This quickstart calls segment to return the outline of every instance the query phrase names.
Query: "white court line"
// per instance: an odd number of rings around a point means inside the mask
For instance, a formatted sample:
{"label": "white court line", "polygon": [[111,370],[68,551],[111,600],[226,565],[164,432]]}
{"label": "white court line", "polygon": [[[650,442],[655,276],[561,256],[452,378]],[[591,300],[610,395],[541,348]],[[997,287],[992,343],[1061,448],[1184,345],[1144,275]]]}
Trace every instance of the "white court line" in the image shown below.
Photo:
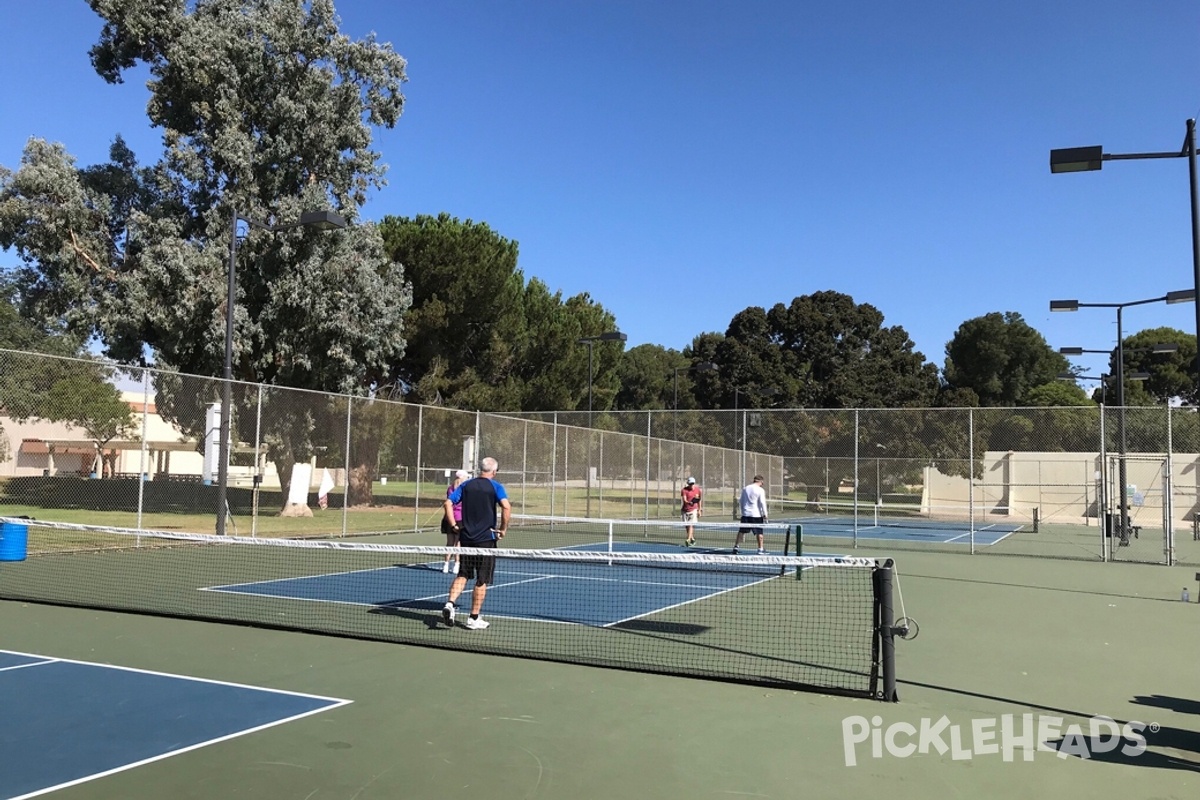
{"label": "white court line", "polygon": [[[128,770],[213,744],[229,740],[347,705],[354,702],[350,700],[238,683],[122,666],[59,658],[52,662],[96,667],[170,678],[179,680],[220,685],[325,701],[328,705],[219,737],[200,742],[107,770],[10,798],[8,800],[24,800]],[[30,658],[48,658],[40,655],[16,651],[0,650],[0,652]]]}
{"label": "white court line", "polygon": [[723,594],[774,580],[782,576],[775,575],[735,587],[728,588],[695,598],[671,605],[656,608],[650,611],[606,624],[600,627],[610,627],[683,606]]}
{"label": "white court line", "polygon": [[[390,565],[385,567],[368,568],[335,572],[320,573],[283,578],[271,579],[232,584],[220,585],[212,587],[201,587],[199,591],[218,590],[242,586],[278,583],[296,580],[308,580],[316,578],[331,577],[364,573],[394,569],[408,568],[407,565]],[[430,564],[435,563],[439,565],[443,562],[426,562]]]}
{"label": "white court line", "polygon": [[[557,574],[523,573],[512,573],[530,575],[529,579],[488,585],[490,590],[553,579],[591,580],[636,585],[659,585],[688,590],[703,590],[710,593],[677,604],[657,607],[645,613],[614,622],[604,623],[598,627],[607,627],[739,589],[755,585],[781,576],[773,575],[760,580],[728,587],[604,578],[588,578]],[[373,608],[388,608],[399,609],[408,608],[417,603],[435,601],[448,597],[448,591],[434,595],[394,601],[387,603],[374,603],[324,598],[307,598],[273,594],[238,591],[225,587],[205,587],[200,591],[210,591],[278,600],[324,603]],[[542,623],[597,626],[593,623],[537,618],[501,613],[488,613],[489,617]],[[255,584],[247,583],[228,586],[246,586]]]}
{"label": "white court line", "polygon": [[46,659],[48,660],[37,661],[29,663],[0,668],[0,672],[4,672],[14,670],[51,664],[58,663],[59,659]]}
{"label": "white court line", "polygon": [[7,654],[30,658],[48,659],[54,662],[96,667],[194,682],[220,685],[319,700],[345,705],[354,701],[313,694],[221,680],[124,666],[64,658],[50,657],[38,654],[7,650],[0,650],[0,654]]}
{"label": "white court line", "polygon": [[[1020,529],[1006,532],[998,538],[994,538],[988,537],[988,541],[975,543],[984,546],[991,546],[1019,531]],[[956,541],[963,538],[971,536],[971,531],[943,540],[938,543],[948,543]],[[998,527],[998,522],[975,530],[976,534]]]}
{"label": "white court line", "polygon": [[[200,587],[199,591],[218,591],[245,586],[279,583],[296,580],[308,580],[318,578],[342,576],[396,569],[410,569],[422,566],[438,569],[443,562],[423,562],[419,565],[394,564],[382,567],[311,574],[284,578],[280,578],[204,587]],[[593,543],[568,546],[560,549],[568,550],[585,549],[589,552],[593,551],[588,548],[602,547],[607,548],[607,542],[597,542]],[[245,594],[253,596],[275,596],[273,595],[257,595],[256,593],[238,592],[240,594]],[[607,550],[595,552],[609,552]]]}
{"label": "white court line", "polygon": [[996,544],[1014,534],[1021,531],[1018,530],[1005,532],[1003,535],[989,543],[988,542],[988,546]]}
{"label": "white court line", "polygon": [[563,574],[526,573],[515,572],[510,574],[539,575],[548,578],[558,578],[570,580],[576,580],[637,585],[664,586],[675,587],[718,590],[728,588],[723,586],[709,586],[705,585],[662,581],[647,581],[619,578],[613,578],[582,576]]}
{"label": "white court line", "polygon": [[[310,598],[276,594],[241,591],[226,587],[206,587],[199,590],[227,593],[240,596],[260,597],[277,600],[324,603],[375,608],[403,607],[407,604],[430,601],[448,597],[448,590],[435,595],[381,603],[333,599],[325,597]],[[548,579],[557,576],[547,575],[525,580],[493,584],[488,585],[489,589],[499,588]],[[255,583],[230,585],[233,586],[249,586]],[[288,579],[291,580],[307,580],[311,578]],[[276,581],[268,581],[262,583],[270,583]]]}

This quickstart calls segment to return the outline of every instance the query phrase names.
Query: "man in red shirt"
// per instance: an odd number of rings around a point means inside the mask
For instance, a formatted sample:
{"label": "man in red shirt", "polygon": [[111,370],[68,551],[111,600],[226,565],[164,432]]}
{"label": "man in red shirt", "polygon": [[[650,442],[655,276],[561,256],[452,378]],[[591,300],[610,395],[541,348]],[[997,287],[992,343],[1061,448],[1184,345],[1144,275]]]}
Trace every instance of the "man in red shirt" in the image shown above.
{"label": "man in red shirt", "polygon": [[685,486],[681,491],[682,505],[681,509],[682,519],[687,524],[687,538],[684,546],[690,547],[695,544],[694,531],[694,524],[699,520],[702,510],[702,491],[693,477],[688,477]]}

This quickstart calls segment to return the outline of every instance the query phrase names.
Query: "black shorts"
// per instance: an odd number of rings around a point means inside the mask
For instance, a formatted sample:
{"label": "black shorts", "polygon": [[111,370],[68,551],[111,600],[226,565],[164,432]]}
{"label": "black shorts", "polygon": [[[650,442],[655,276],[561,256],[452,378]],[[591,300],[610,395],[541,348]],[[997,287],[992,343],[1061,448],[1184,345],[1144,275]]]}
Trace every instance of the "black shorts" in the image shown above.
{"label": "black shorts", "polygon": [[443,517],[441,524],[441,531],[449,537],[458,535],[458,532],[454,528],[453,524],[448,521]]}
{"label": "black shorts", "polygon": [[743,526],[739,528],[739,534],[744,534],[763,535],[763,529],[760,527],[746,527],[749,525],[764,525],[764,517],[758,517],[742,516],[740,520]]}
{"label": "black shorts", "polygon": [[474,543],[460,539],[460,544],[464,551],[459,559],[459,577],[464,577],[468,580],[474,579],[477,586],[488,585],[493,583],[496,558],[492,555],[472,554],[469,550],[476,549],[492,549],[497,547],[497,540]]}

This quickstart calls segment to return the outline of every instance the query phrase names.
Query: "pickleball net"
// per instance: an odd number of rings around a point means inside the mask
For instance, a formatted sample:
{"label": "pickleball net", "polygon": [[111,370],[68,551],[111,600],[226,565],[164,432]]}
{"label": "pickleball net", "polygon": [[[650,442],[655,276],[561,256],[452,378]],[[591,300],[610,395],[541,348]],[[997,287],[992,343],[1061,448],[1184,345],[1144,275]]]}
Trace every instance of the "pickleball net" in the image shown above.
{"label": "pickleball net", "polygon": [[[446,626],[442,614],[453,575],[442,572],[446,553],[462,561],[463,550],[441,546],[318,539],[248,538],[28,520],[3,520],[28,526],[32,548],[26,561],[0,564],[0,598],[232,623],[504,655],[890,699],[895,700],[895,675],[892,651],[892,561],[863,558],[690,552],[655,540],[664,533],[655,525],[630,540],[620,537],[593,539],[594,530],[572,521],[523,520],[496,549],[469,552],[494,561],[495,575],[482,610],[487,630],[466,630],[473,583],[469,583],[458,602],[454,626]],[[545,548],[551,525],[565,543]]]}
{"label": "pickleball net", "polygon": [[[784,523],[744,524],[737,521],[708,519],[693,523],[671,520],[645,519],[608,519],[514,514],[511,524],[517,546],[582,549],[598,551],[643,547],[686,548],[693,553],[732,554],[739,531],[743,532],[740,552],[757,553],[757,532],[762,532],[764,549],[771,555],[796,555],[793,526]],[[686,546],[690,534],[694,544]]]}

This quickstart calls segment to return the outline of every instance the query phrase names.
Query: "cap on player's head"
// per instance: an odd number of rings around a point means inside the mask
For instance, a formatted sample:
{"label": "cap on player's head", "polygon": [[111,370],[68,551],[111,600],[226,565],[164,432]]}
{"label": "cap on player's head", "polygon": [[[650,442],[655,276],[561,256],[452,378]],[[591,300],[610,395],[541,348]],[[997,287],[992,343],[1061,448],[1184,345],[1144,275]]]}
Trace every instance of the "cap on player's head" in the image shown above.
{"label": "cap on player's head", "polygon": [[753,479],[754,482],[762,483],[764,481],[764,477],[761,475],[755,475]]}
{"label": "cap on player's head", "polygon": [[471,477],[468,472],[460,469],[456,471],[455,476],[458,480],[467,480]]}
{"label": "cap on player's head", "polygon": [[686,481],[687,485],[694,485],[696,482],[694,478],[695,477],[688,477]]}

